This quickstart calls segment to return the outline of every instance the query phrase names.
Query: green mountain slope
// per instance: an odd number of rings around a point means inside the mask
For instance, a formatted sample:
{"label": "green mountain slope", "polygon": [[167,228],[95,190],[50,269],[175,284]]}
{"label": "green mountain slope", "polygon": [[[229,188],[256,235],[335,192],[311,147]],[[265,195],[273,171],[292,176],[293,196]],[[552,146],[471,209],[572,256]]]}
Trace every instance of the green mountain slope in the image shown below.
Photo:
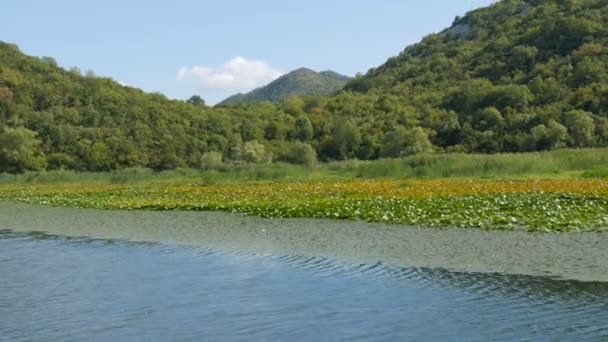
{"label": "green mountain slope", "polygon": [[[608,2],[600,0],[503,0],[492,6],[474,11],[461,18],[457,18],[452,26],[440,33],[427,36],[419,43],[406,48],[400,55],[389,59],[385,64],[350,82],[345,89],[367,97],[368,101],[375,101],[374,97],[383,96],[398,106],[420,114],[421,125],[430,133],[436,145],[469,151],[495,152],[500,151],[519,151],[554,148],[560,146],[591,146],[607,143],[608,91],[608,25]],[[433,122],[433,116],[439,116],[442,122]]]}
{"label": "green mountain slope", "polygon": [[97,77],[91,71],[84,75],[77,69],[64,70],[50,57],[37,58],[23,54],[16,45],[0,42],[0,172],[21,172],[31,170],[47,170],[66,169],[82,171],[104,171],[136,167],[143,167],[161,170],[182,167],[204,168],[222,166],[222,160],[237,164],[266,162],[272,160],[310,164],[316,162],[316,155],[312,145],[312,124],[303,109],[305,102],[297,97],[281,105],[268,102],[257,104],[244,103],[235,106],[208,108],[200,97],[194,96],[189,101],[171,100],[158,93],[146,93],[136,88],[124,86],[109,78]]}
{"label": "green mountain slope", "polygon": [[[608,25],[608,2],[603,0],[503,0],[492,6],[470,12],[441,33],[430,35],[380,66],[348,82],[342,91],[334,92],[346,79],[333,73],[316,73],[304,69],[284,76],[268,86],[234,99],[238,104],[206,107],[200,98],[189,101],[170,100],[161,95],[122,86],[113,80],[62,68],[51,58],[38,58],[25,55],[15,45],[0,43],[0,172],[20,172],[26,170],[68,169],[98,171],[135,167],[166,169],[181,167],[207,167],[220,164],[222,159],[233,163],[279,161],[313,164],[315,160],[374,159],[433,152],[471,152],[494,153],[550,150],[565,147],[608,146]],[[331,94],[284,97],[295,93],[296,84]]]}
{"label": "green mountain slope", "polygon": [[316,72],[305,68],[301,68],[284,75],[265,86],[256,89],[246,94],[237,94],[230,97],[219,103],[219,105],[226,105],[244,102],[258,102],[269,101],[278,103],[291,96],[319,95],[326,94],[331,94],[341,90],[350,78],[331,71]]}
{"label": "green mountain slope", "polygon": [[99,171],[141,166],[157,169],[168,169],[185,166],[200,167],[202,155],[207,151],[228,151],[245,113],[233,113],[217,112],[211,115],[209,108],[169,99],[160,94],[149,94],[135,88],[123,86],[111,79],[96,77],[90,73],[84,76],[76,69],[68,71],[60,68],[52,58],[38,58],[25,55],[14,45],[0,42],[0,172],[18,172],[26,170],[67,169]]}

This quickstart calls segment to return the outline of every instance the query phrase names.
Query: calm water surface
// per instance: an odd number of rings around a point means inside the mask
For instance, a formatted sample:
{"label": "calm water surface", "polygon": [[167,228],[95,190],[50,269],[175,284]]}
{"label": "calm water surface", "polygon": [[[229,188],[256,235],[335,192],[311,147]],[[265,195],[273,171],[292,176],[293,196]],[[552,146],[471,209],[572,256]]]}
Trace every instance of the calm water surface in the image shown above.
{"label": "calm water surface", "polygon": [[480,340],[608,340],[608,284],[562,281],[536,277],[456,273],[433,269],[399,268],[381,264],[348,264],[321,258],[279,255],[258,255],[236,251],[214,251],[196,247],[50,236],[40,233],[26,234],[0,230],[0,341],[60,341],[249,340]]}

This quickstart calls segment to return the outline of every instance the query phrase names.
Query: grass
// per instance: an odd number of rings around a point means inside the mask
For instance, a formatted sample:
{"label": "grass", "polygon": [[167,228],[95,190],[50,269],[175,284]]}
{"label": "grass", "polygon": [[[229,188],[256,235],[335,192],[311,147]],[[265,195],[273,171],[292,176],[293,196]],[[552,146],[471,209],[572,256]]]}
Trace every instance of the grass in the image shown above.
{"label": "grass", "polygon": [[581,176],[583,178],[599,178],[608,179],[608,167],[598,167],[584,172]]}
{"label": "grass", "polygon": [[417,156],[392,160],[331,162],[311,168],[279,163],[255,165],[225,165],[215,170],[180,169],[156,173],[146,169],[130,169],[105,173],[84,173],[61,171],[15,175],[0,175],[0,198],[20,202],[103,209],[198,210],[221,210],[265,217],[302,217],[356,220],[434,227],[465,227],[489,229],[526,229],[530,231],[558,231],[605,230],[608,226],[608,149],[585,149],[521,154],[475,155],[458,154]]}
{"label": "grass", "polygon": [[404,158],[369,161],[350,160],[320,164],[312,168],[282,163],[247,165],[224,165],[214,170],[177,169],[169,171],[157,172],[147,169],[135,168],[109,172],[83,172],[65,171],[33,172],[15,175],[9,174],[0,174],[0,184],[95,183],[122,184],[140,182],[177,182],[211,184],[224,184],[263,181],[279,181],[286,182],[328,180],[413,178],[422,179],[462,178],[493,179],[567,179],[583,177],[589,178],[604,177],[608,174],[608,147],[595,149],[561,150],[546,152],[511,154],[480,155],[468,154],[445,154],[413,156]]}

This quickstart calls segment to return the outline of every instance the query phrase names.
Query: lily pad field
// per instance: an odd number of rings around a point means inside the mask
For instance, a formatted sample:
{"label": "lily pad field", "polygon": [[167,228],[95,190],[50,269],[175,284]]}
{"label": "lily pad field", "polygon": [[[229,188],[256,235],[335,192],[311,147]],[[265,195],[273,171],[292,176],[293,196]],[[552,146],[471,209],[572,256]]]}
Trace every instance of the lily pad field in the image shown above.
{"label": "lily pad field", "polygon": [[530,231],[598,231],[608,229],[608,179],[493,180],[473,179],[390,179],[386,180],[340,180],[285,182],[254,182],[235,184],[219,184],[147,182],[127,184],[6,184],[0,186],[0,198],[9,201],[87,208],[134,210],[168,210],[225,211],[271,218],[313,218],[357,220],[423,227],[453,227],[495,229],[524,229]]}

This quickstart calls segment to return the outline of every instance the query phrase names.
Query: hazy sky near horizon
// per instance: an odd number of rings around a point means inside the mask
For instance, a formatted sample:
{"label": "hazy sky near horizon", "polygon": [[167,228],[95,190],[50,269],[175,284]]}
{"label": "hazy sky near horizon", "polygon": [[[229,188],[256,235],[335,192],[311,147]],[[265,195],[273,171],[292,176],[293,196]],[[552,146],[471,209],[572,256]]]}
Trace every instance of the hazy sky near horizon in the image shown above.
{"label": "hazy sky near horizon", "polygon": [[455,16],[464,14],[473,8],[491,4],[492,0],[309,0],[303,1],[259,0],[207,1],[185,0],[162,1],[152,0],[89,0],[7,0],[1,5],[0,40],[17,44],[26,54],[53,57],[64,68],[76,67],[149,91],[158,91],[172,98],[185,99],[197,93],[210,103],[214,103],[236,92],[244,92],[269,82],[282,74],[300,67],[307,67],[316,70],[331,70],[351,76],[379,65],[428,34],[440,31],[451,24]]}

